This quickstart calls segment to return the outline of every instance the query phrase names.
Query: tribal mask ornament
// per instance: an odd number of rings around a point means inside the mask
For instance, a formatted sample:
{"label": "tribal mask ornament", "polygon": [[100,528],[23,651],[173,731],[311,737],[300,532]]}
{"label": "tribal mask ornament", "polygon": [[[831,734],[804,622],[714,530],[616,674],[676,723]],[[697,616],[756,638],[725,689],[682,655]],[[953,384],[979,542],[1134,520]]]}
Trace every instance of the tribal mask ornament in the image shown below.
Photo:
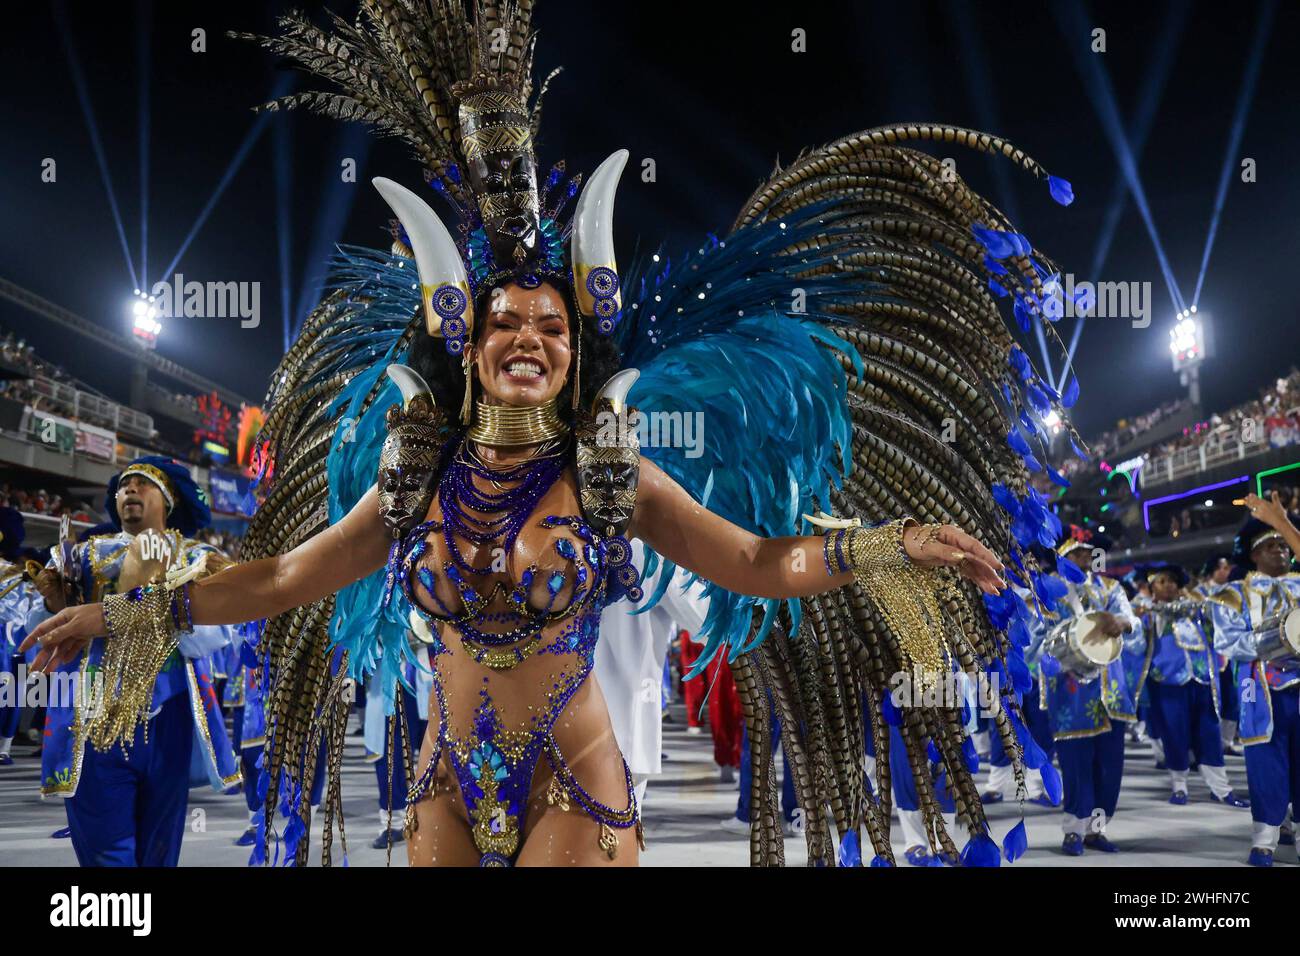
{"label": "tribal mask ornament", "polygon": [[536,259],[541,238],[540,206],[529,114],[526,105],[516,96],[505,90],[490,89],[467,94],[459,103],[461,142],[465,163],[464,173],[474,196],[492,255],[499,268],[525,267]]}
{"label": "tribal mask ornament", "polygon": [[398,386],[403,398],[403,404],[390,406],[386,415],[387,433],[381,452],[377,479],[380,514],[391,537],[398,540],[424,519],[431,504],[435,488],[435,474],[441,450],[449,435],[445,415],[436,407],[430,390],[418,373],[404,365],[390,365],[386,372]]}
{"label": "tribal mask ornament", "polygon": [[581,418],[576,434],[576,465],[580,503],[585,516],[598,533],[606,537],[624,534],[631,520],[635,506],[639,479],[640,450],[639,437],[634,426],[637,411],[626,404],[625,396],[639,374],[635,369],[625,369],[612,377],[600,391],[589,413]]}

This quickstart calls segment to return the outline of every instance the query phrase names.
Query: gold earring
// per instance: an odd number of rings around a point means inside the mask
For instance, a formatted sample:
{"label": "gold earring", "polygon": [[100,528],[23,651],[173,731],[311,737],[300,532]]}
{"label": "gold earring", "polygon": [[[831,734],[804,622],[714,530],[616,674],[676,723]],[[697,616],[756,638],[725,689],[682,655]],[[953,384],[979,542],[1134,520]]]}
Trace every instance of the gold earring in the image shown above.
{"label": "gold earring", "polygon": [[576,355],[574,365],[574,371],[572,405],[573,410],[577,410],[579,406],[580,380],[581,350],[582,314],[579,310],[578,315],[577,330],[578,334]]}
{"label": "gold earring", "polygon": [[465,378],[464,396],[460,413],[461,422],[466,425],[470,424],[472,404],[472,387],[473,379],[472,364],[470,360],[470,351],[467,347],[463,354],[463,363]]}

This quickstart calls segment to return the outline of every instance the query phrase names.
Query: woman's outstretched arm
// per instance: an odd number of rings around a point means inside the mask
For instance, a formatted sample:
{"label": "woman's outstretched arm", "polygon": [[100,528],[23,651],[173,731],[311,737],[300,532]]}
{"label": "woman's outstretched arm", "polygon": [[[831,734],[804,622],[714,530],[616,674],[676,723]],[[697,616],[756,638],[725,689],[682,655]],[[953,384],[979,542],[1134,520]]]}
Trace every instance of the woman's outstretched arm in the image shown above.
{"label": "woman's outstretched arm", "polygon": [[[663,556],[729,591],[762,598],[792,598],[813,596],[854,581],[853,572],[845,570],[829,575],[823,556],[823,536],[816,535],[763,538],[739,527],[695,502],[673,479],[647,459],[642,459],[634,520],[628,533],[641,538]],[[935,534],[915,524],[903,530],[903,548],[911,561],[928,566],[953,565],[986,593],[995,594],[1006,586],[998,574],[1005,569],[999,559],[980,542],[954,526],[945,526]]]}
{"label": "woman's outstretched arm", "polygon": [[[286,554],[238,564],[193,583],[190,587],[190,609],[194,625],[234,624],[266,618],[322,598],[384,566],[390,542],[379,514],[376,488],[372,487],[342,521],[325,529]],[[67,607],[35,628],[23,643],[23,651],[38,643],[41,649],[33,662],[33,670],[51,670],[74,659],[91,639],[107,633],[102,603]]]}
{"label": "woman's outstretched arm", "polygon": [[376,487],[372,487],[341,521],[326,528],[286,554],[237,565],[192,583],[190,593],[193,624],[230,624],[272,617],[290,609],[318,600],[383,567],[391,544],[380,516]]}

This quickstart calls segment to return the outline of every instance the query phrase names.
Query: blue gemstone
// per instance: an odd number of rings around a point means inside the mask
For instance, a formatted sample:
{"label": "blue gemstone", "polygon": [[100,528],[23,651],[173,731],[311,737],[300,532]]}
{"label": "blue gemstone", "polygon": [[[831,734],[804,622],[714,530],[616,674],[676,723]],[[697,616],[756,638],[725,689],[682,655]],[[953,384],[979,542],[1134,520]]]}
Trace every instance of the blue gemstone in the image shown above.
{"label": "blue gemstone", "polygon": [[564,558],[571,560],[576,557],[576,552],[572,543],[567,538],[562,538],[556,541],[556,550]]}
{"label": "blue gemstone", "polygon": [[563,586],[565,581],[563,573],[557,572],[553,572],[550,577],[547,584],[548,589],[551,594],[556,594]]}

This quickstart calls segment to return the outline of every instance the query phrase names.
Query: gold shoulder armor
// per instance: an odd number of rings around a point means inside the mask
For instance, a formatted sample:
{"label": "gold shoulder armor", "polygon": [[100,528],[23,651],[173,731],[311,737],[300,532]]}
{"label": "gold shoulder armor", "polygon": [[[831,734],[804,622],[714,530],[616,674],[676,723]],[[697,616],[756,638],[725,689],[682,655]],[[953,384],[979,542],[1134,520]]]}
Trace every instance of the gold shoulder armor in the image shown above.
{"label": "gold shoulder armor", "polygon": [[1225,587],[1208,597],[1209,601],[1220,604],[1232,610],[1237,614],[1241,614],[1243,610],[1243,598],[1241,592],[1232,587]]}

